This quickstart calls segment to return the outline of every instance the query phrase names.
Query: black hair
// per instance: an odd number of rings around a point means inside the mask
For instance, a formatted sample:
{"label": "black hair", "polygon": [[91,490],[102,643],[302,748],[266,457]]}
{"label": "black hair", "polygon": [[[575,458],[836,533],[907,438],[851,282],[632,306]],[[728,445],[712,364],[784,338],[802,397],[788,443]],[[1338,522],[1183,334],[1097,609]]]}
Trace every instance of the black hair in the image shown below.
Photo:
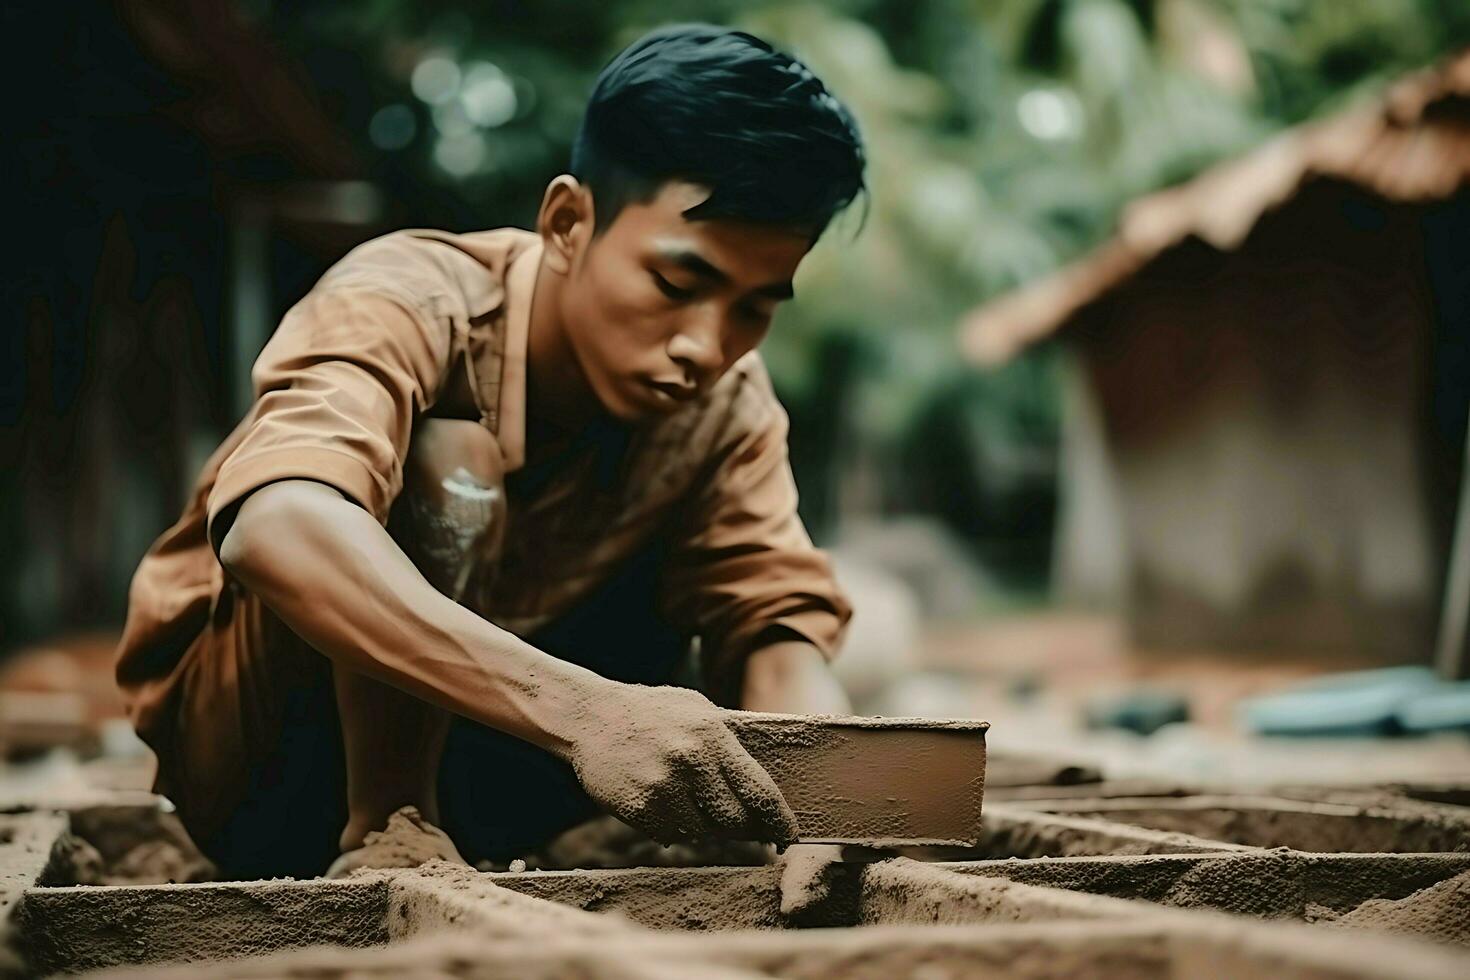
{"label": "black hair", "polygon": [[706,24],[684,24],[654,30],[622,51],[599,74],[573,147],[571,173],[592,189],[599,231],[606,228],[626,204],[647,200],[668,180],[681,179],[711,187],[710,197],[683,213],[688,220],[724,218],[801,228],[817,239],[834,216],[864,191],[864,154],[856,123],[848,110],[805,65],[750,34]]}

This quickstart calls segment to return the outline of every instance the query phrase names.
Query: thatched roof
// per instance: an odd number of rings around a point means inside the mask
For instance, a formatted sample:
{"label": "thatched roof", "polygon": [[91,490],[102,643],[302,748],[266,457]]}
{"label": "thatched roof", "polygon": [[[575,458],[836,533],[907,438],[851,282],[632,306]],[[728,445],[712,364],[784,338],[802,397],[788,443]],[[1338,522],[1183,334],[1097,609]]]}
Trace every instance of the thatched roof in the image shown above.
{"label": "thatched roof", "polygon": [[1157,256],[1193,238],[1223,252],[1238,247],[1263,215],[1293,199],[1308,183],[1325,177],[1358,186],[1398,203],[1441,201],[1470,184],[1470,49],[1435,67],[1400,80],[1379,100],[1288,131],[1244,156],[1217,166],[1186,183],[1139,199],[1124,209],[1116,235],[1087,256],[1049,276],[983,305],[964,319],[960,339],[967,356],[983,365],[1005,362],[1027,346],[1064,327],[1080,310],[1111,292]]}

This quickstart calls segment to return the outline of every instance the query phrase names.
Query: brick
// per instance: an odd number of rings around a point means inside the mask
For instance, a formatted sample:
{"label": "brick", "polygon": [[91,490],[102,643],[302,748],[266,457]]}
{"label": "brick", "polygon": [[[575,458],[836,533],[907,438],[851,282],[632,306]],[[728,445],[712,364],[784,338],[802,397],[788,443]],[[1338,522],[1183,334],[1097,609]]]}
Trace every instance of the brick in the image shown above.
{"label": "brick", "polygon": [[746,749],[770,772],[798,817],[799,841],[883,846],[932,845],[973,846],[979,842],[985,767],[985,721],[820,717],[731,712],[729,724]]}

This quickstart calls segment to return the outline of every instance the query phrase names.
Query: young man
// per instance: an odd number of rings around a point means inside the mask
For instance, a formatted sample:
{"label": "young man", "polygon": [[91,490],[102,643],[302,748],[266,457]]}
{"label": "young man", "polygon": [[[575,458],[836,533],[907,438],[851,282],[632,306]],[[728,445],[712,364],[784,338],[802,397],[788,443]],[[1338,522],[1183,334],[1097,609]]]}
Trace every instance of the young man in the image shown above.
{"label": "young man", "polygon": [[651,33],[618,56],[598,78],[573,152],[572,171],[547,186],[534,231],[399,232],[363,245],[338,263],[286,317],[254,368],[255,406],[206,466],[186,513],[151,549],[134,578],[117,673],[137,729],[159,755],[158,783],[202,848],[229,876],[312,875],[362,862],[364,838],[405,805],[418,808],[417,823],[442,827],[467,860],[512,858],[604,809],[661,840],[712,834],[788,843],[795,819],[772,781],[731,736],[710,699],[670,682],[698,636],[706,689],[720,702],[753,710],[843,712],[847,702],[827,670],[850,610],[800,523],[786,452],[786,420],[755,351],[803,258],[830,220],[862,190],[862,148],[850,115],[804,66],[749,35],[701,25]]}

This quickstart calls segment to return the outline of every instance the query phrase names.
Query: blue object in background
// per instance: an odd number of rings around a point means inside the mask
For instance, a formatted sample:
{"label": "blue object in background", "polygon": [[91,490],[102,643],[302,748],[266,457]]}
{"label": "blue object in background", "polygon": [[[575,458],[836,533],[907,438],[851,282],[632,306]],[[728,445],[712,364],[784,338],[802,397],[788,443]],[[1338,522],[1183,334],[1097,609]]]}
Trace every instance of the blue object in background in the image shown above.
{"label": "blue object in background", "polygon": [[1237,710],[1240,723],[1248,730],[1264,735],[1333,736],[1359,736],[1389,734],[1402,730],[1400,711],[1418,699],[1447,686],[1428,667],[1388,668],[1331,675],[1309,681],[1280,692],[1243,701]]}
{"label": "blue object in background", "polygon": [[1084,719],[1087,727],[1094,729],[1121,729],[1145,736],[1151,735],[1168,724],[1188,721],[1190,716],[1189,702],[1181,693],[1164,690],[1140,689],[1117,695],[1093,698],[1084,706]]}
{"label": "blue object in background", "polygon": [[1400,708],[1397,717],[1399,723],[1404,730],[1412,732],[1425,732],[1466,728],[1470,728],[1470,680],[1456,683],[1444,683],[1425,693],[1415,696]]}

